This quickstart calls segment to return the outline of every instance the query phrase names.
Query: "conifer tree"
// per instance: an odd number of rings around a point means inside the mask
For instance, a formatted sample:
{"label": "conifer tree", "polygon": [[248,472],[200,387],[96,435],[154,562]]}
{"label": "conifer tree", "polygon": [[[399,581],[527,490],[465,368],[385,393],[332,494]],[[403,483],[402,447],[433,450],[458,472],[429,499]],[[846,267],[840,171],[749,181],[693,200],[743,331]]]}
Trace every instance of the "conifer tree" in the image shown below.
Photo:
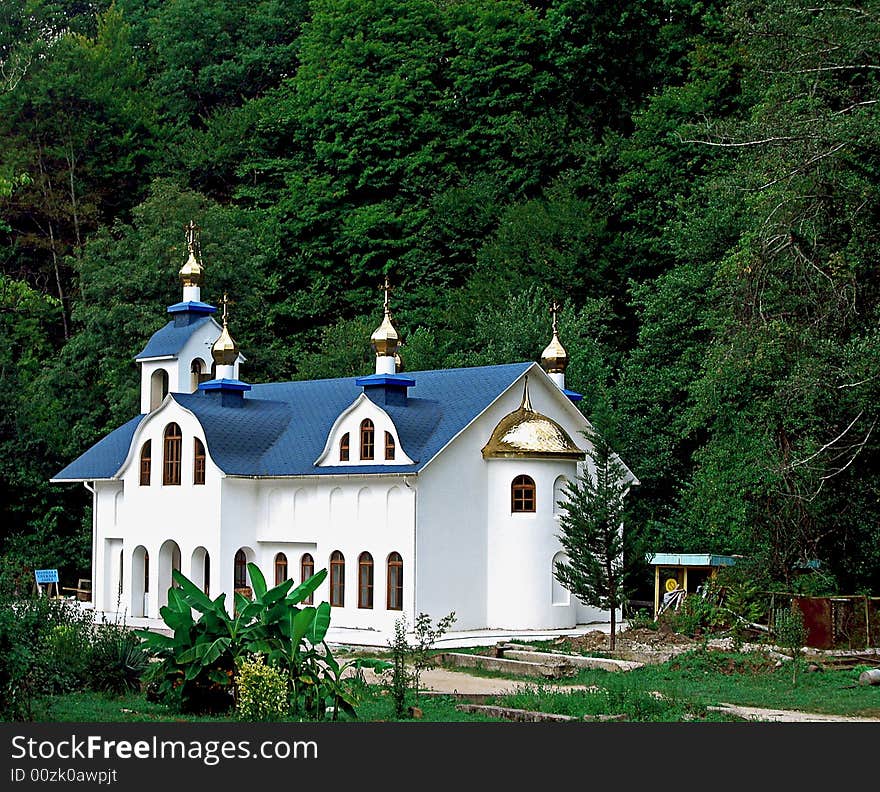
{"label": "conifer tree", "polygon": [[560,539],[568,559],[555,564],[556,579],[586,605],[610,610],[610,649],[614,651],[616,632],[616,608],[622,605],[624,600],[623,575],[623,534],[624,500],[629,484],[624,467],[605,439],[596,431],[588,430],[584,433],[589,442],[588,458],[592,462],[576,480],[567,484],[560,506]]}

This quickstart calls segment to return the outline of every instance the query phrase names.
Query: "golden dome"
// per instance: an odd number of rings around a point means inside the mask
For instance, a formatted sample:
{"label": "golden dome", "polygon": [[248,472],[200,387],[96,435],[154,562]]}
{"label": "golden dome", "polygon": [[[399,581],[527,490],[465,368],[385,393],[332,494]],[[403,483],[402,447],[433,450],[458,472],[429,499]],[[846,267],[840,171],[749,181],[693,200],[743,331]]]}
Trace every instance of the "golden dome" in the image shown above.
{"label": "golden dome", "polygon": [[559,309],[559,304],[554,300],[551,307],[553,336],[551,341],[542,353],[541,360],[541,365],[547,373],[564,373],[569,363],[569,357],[567,352],[560,342],[558,337],[557,320],[557,313]]}
{"label": "golden dome", "polygon": [[179,276],[183,286],[187,287],[200,286],[203,280],[204,268],[199,259],[199,251],[198,228],[192,220],[187,227],[187,244],[189,256],[186,262],[181,268],[179,272]]}
{"label": "golden dome", "polygon": [[386,308],[386,310],[383,320],[379,327],[375,330],[371,336],[371,344],[377,356],[392,356],[396,355],[400,340],[398,334],[391,321],[390,314]]}
{"label": "golden dome", "polygon": [[389,297],[390,287],[387,275],[384,284],[385,295],[384,300],[384,315],[381,325],[371,334],[371,344],[376,353],[377,357],[388,356],[395,356],[400,345],[399,335],[391,322]]}
{"label": "golden dome", "polygon": [[238,347],[228,331],[227,320],[227,312],[228,298],[224,293],[223,304],[223,327],[220,335],[213,345],[211,350],[214,361],[217,365],[224,365],[229,366],[234,364],[238,357],[239,353]]}
{"label": "golden dome", "polygon": [[483,458],[505,458],[516,457],[578,459],[585,459],[585,453],[575,445],[568,433],[554,420],[534,410],[531,405],[528,390],[528,378],[526,377],[522,402],[519,408],[503,417],[494,430],[482,452]]}

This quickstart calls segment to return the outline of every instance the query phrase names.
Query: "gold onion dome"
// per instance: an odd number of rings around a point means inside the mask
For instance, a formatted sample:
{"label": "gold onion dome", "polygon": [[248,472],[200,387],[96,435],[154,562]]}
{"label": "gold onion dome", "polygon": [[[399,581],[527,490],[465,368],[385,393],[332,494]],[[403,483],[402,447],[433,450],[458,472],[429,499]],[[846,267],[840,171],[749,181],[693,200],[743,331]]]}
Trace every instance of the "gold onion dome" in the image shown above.
{"label": "gold onion dome", "polygon": [[199,262],[200,254],[199,249],[198,228],[192,220],[186,229],[187,233],[187,244],[189,255],[187,260],[178,273],[182,283],[186,287],[201,286],[204,272],[204,266]]}
{"label": "gold onion dome", "polygon": [[384,305],[384,316],[380,325],[371,336],[371,344],[377,356],[395,356],[400,345],[400,337],[393,325],[391,320],[389,298],[390,286],[386,275],[384,287],[385,292]]}
{"label": "gold onion dome", "polygon": [[517,457],[579,459],[585,459],[585,453],[575,445],[568,433],[554,420],[534,410],[531,406],[528,389],[528,380],[526,376],[522,402],[518,408],[501,419],[482,451],[483,458],[504,458]]}
{"label": "gold onion dome", "polygon": [[237,345],[229,332],[227,322],[227,309],[228,299],[224,294],[223,305],[223,327],[220,335],[213,345],[211,350],[214,361],[217,365],[224,365],[229,366],[234,364],[238,357],[239,353]]}
{"label": "gold onion dome", "polygon": [[553,336],[551,341],[542,353],[541,360],[541,365],[547,373],[564,373],[569,363],[569,357],[567,352],[558,338],[557,319],[558,304],[554,302],[551,308],[551,312],[553,317]]}

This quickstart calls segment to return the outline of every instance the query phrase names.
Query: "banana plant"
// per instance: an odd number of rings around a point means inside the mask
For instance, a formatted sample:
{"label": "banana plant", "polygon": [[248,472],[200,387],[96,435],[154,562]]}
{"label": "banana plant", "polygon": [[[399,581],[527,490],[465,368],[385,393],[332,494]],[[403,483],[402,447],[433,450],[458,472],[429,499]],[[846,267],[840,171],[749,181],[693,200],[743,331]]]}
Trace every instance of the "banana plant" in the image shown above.
{"label": "banana plant", "polygon": [[327,577],[327,569],[322,570],[295,588],[290,579],[270,589],[257,565],[248,564],[253,596],[250,600],[236,593],[233,616],[228,613],[223,593],[212,601],[200,588],[178,571],[172,573],[174,585],[168,592],[168,604],[160,609],[160,614],[173,635],[168,636],[144,630],[137,631],[147,649],[160,660],[151,667],[149,681],[158,688],[158,696],[188,710],[196,710],[231,703],[237,662],[241,656],[256,653],[266,656],[267,662],[287,670],[291,683],[291,699],[305,711],[312,711],[319,717],[329,710],[336,719],[340,710],[353,714],[354,699],[346,690],[342,680],[342,673],[353,665],[378,667],[383,662],[359,659],[340,666],[324,641],[330,626],[331,606],[325,601],[316,606],[303,604]]}

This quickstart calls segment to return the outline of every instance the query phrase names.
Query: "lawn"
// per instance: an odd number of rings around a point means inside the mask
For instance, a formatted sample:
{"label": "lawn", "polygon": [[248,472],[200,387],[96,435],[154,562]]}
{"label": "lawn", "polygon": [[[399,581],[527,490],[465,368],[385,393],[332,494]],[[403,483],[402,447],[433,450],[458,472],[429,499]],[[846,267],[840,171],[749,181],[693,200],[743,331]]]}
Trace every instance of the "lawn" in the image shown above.
{"label": "lawn", "polygon": [[[512,695],[495,696],[486,701],[502,706],[576,716],[624,714],[627,721],[650,722],[714,721],[731,719],[706,708],[724,702],[736,704],[800,710],[809,712],[880,718],[880,686],[858,685],[860,668],[799,674],[795,683],[789,663],[781,666],[757,653],[743,654],[715,651],[693,650],[662,664],[645,666],[628,672],[584,670],[566,682],[591,687],[586,691],[561,691],[540,679],[528,680],[529,690]],[[233,716],[194,717],[180,715],[135,693],[120,697],[92,693],[79,693],[43,698],[35,712],[36,720],[92,722],[123,721],[229,721]],[[395,721],[392,700],[380,686],[357,683],[360,702],[357,709],[361,721]],[[459,712],[454,708],[458,702],[451,696],[421,696],[417,703],[422,712],[422,720],[443,722],[488,720],[484,716]],[[487,671],[480,676],[500,676]]]}

